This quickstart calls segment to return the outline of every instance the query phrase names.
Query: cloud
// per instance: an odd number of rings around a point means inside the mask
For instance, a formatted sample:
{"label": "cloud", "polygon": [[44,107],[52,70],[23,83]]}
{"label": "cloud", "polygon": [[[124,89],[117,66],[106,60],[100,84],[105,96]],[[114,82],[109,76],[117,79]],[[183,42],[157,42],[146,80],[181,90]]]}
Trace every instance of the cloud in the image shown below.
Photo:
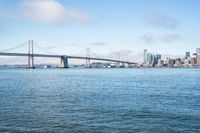
{"label": "cloud", "polygon": [[103,46],[108,45],[108,43],[103,41],[102,42],[100,41],[98,42],[84,43],[72,43],[66,44],[64,45],[73,46]]}
{"label": "cloud", "polygon": [[144,22],[148,25],[153,27],[160,28],[173,29],[178,27],[178,23],[177,20],[172,17],[168,15],[163,12],[159,11],[155,11],[153,12],[147,13],[144,17]]}
{"label": "cloud", "polygon": [[125,54],[123,53],[128,54],[132,54],[134,52],[130,50],[121,50],[118,52]]}
{"label": "cloud", "polygon": [[56,46],[50,46],[46,47],[46,49],[51,50],[57,48]]}
{"label": "cloud", "polygon": [[150,44],[148,43],[156,43],[155,37],[150,33],[149,33],[142,35],[140,38],[141,41],[142,39],[142,42]]}
{"label": "cloud", "polygon": [[182,39],[182,36],[178,34],[166,34],[160,37],[160,39],[161,41],[167,43],[171,43],[176,42]]}
{"label": "cloud", "polygon": [[150,44],[165,43],[172,43],[176,42],[181,41],[182,37],[183,38],[180,34],[176,33],[169,33],[157,36],[154,35],[150,33],[146,33],[148,34],[145,34],[140,37],[139,36],[139,40],[146,44]]}
{"label": "cloud", "polygon": [[4,9],[0,14],[2,16],[10,18],[18,18],[23,19],[40,22],[55,24],[70,22],[86,22],[90,20],[90,15],[82,11],[78,11],[80,10],[70,8],[63,5],[56,0],[24,0],[18,5],[20,6],[16,7],[13,11],[7,11]]}
{"label": "cloud", "polygon": [[93,42],[95,43],[91,43],[87,45],[94,46],[104,46],[108,44],[105,42]]}

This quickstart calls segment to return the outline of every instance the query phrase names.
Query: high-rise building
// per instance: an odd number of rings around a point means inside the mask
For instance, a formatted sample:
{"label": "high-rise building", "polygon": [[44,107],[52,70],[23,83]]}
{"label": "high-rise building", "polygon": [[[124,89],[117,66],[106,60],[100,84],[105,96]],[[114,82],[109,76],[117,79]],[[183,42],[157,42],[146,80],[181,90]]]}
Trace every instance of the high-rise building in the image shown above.
{"label": "high-rise building", "polygon": [[169,59],[169,64],[167,65],[172,66],[174,66],[175,62],[175,60],[173,59]]}
{"label": "high-rise building", "polygon": [[177,67],[181,67],[182,65],[182,64],[181,60],[182,62],[181,58],[176,58],[175,61],[175,65],[173,66]]}
{"label": "high-rise building", "polygon": [[184,63],[184,66],[189,66],[190,62],[190,60],[189,59],[185,59],[183,63]]}
{"label": "high-rise building", "polygon": [[172,67],[175,65],[176,61],[175,59],[167,58],[166,59],[164,62],[165,66]]}
{"label": "high-rise building", "polygon": [[185,54],[185,58],[189,58],[190,56],[190,52],[186,52]]}
{"label": "high-rise building", "polygon": [[196,48],[196,54],[200,54],[200,48]]}
{"label": "high-rise building", "polygon": [[156,54],[148,53],[146,48],[145,50],[144,48],[143,57],[143,63],[147,65],[155,66],[155,64],[158,64],[158,60],[161,59],[161,55],[160,54]]}
{"label": "high-rise building", "polygon": [[196,62],[197,66],[200,66],[200,48],[196,48]]}
{"label": "high-rise building", "polygon": [[147,64],[153,65],[158,64],[159,59],[161,59],[161,55],[159,54],[157,54],[147,53]]}
{"label": "high-rise building", "polygon": [[196,62],[197,66],[200,66],[200,54],[197,54],[196,58]]}
{"label": "high-rise building", "polygon": [[190,62],[192,66],[195,66],[196,62],[196,58],[192,57],[191,56]]}
{"label": "high-rise building", "polygon": [[146,64],[147,64],[147,49],[144,49],[143,58],[143,63]]}
{"label": "high-rise building", "polygon": [[164,60],[159,59],[157,65],[159,67],[163,67],[164,65]]}
{"label": "high-rise building", "polygon": [[161,59],[161,55],[160,54],[156,54],[155,56],[154,54],[154,60],[153,64],[156,65],[154,64],[158,64],[159,59]]}
{"label": "high-rise building", "polygon": [[152,64],[153,60],[153,58],[151,53],[147,53],[147,59],[146,64]]}

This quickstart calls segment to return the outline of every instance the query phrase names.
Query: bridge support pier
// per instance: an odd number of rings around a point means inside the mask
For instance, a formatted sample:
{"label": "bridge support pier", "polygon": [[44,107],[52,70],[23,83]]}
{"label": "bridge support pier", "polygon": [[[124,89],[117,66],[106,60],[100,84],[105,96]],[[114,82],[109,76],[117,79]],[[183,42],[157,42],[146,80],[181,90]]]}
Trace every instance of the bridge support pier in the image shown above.
{"label": "bridge support pier", "polygon": [[66,56],[62,56],[61,59],[61,68],[69,68],[68,63],[68,57]]}
{"label": "bridge support pier", "polygon": [[120,62],[117,62],[116,64],[116,68],[120,68]]}
{"label": "bridge support pier", "polygon": [[120,67],[125,68],[125,63],[122,63],[122,66]]}
{"label": "bridge support pier", "polygon": [[33,50],[33,40],[31,40],[29,41],[28,54],[28,64],[27,68],[30,69],[34,69],[35,68],[34,63]]}

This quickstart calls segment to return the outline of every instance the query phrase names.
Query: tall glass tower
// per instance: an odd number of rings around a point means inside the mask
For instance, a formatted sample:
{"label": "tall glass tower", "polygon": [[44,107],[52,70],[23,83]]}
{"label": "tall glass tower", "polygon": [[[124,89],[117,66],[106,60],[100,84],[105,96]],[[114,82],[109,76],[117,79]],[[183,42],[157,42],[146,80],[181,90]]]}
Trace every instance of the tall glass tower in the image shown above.
{"label": "tall glass tower", "polygon": [[144,65],[145,64],[147,64],[147,49],[144,49],[143,58]]}

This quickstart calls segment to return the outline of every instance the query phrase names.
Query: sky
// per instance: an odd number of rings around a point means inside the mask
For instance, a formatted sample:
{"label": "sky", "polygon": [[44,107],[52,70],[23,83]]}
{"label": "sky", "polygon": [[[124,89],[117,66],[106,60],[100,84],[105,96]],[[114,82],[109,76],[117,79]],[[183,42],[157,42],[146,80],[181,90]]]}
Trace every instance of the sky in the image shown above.
{"label": "sky", "polygon": [[[119,51],[124,60],[138,61],[142,59],[142,55],[143,49],[148,49],[149,52],[172,56],[185,55],[183,54],[187,51],[194,53],[196,48],[200,47],[200,7],[200,0],[0,0],[0,50],[14,47],[27,41],[32,40],[40,46],[53,53],[71,55],[81,54],[85,55],[85,49],[90,47],[91,54],[104,56],[107,57],[116,55]],[[27,47],[17,50],[20,52],[27,52]]]}

